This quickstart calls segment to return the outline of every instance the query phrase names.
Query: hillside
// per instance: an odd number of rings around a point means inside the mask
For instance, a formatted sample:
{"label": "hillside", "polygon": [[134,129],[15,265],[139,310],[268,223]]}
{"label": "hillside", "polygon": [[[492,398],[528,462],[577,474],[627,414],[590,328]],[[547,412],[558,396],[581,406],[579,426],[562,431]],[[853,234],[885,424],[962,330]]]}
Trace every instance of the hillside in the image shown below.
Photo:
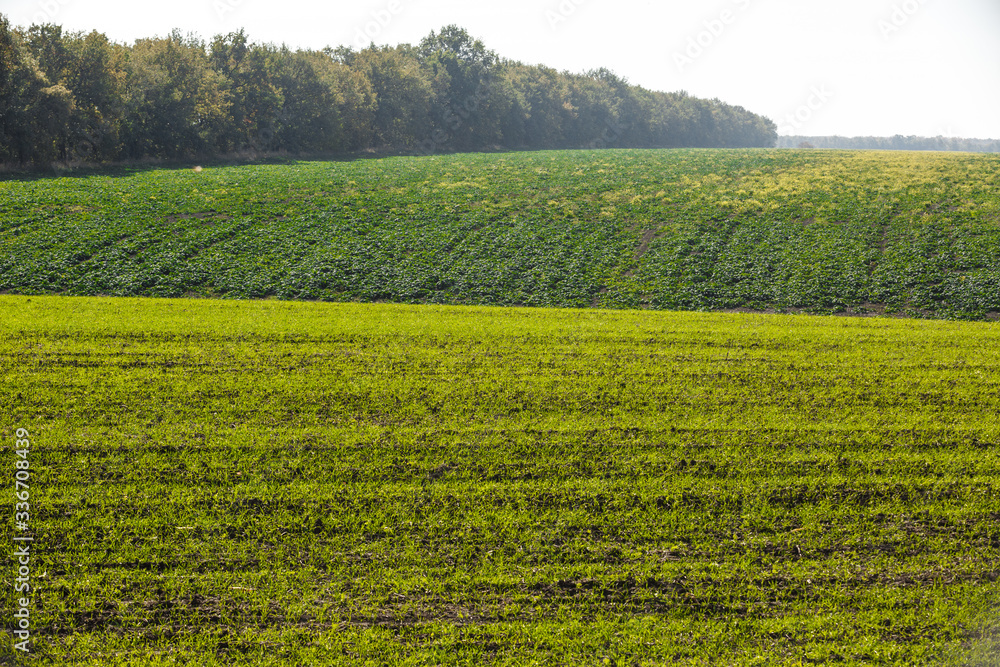
{"label": "hillside", "polygon": [[0,291],[7,293],[140,296],[197,296],[464,304],[716,310],[803,310],[815,313],[880,313],[959,318],[996,318],[1000,310],[1000,157],[987,155],[746,149],[742,150],[625,150],[456,155],[177,170],[155,169],[92,176],[0,181]]}

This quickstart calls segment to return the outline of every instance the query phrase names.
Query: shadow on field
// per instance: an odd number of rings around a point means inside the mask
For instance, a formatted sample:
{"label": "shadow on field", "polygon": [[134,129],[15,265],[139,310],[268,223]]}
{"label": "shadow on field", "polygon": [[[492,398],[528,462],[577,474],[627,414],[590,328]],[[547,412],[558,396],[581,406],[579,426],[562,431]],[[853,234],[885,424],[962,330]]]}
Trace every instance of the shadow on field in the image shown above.
{"label": "shadow on field", "polygon": [[[218,168],[235,166],[290,165],[313,162],[349,162],[396,157],[423,157],[427,154],[411,151],[369,149],[361,151],[343,153],[317,154],[261,153],[244,153],[221,156],[202,156],[124,161],[105,164],[57,164],[40,167],[0,164],[0,182],[11,181],[35,181],[56,178],[73,178],[97,176],[116,177],[126,177],[151,170],[188,169],[198,166]],[[504,153],[514,151],[529,152],[525,149],[508,149],[497,147],[493,149],[474,151],[478,153]],[[450,155],[458,152],[441,151],[432,155]]]}

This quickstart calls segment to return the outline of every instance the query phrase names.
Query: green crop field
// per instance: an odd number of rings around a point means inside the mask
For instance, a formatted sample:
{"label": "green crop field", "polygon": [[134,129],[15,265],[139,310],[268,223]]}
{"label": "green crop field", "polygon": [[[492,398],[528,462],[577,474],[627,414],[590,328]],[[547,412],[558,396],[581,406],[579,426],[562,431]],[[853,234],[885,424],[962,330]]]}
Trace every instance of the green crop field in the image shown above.
{"label": "green crop field", "polygon": [[758,150],[611,150],[410,157],[346,162],[151,170],[49,179],[0,181],[0,293],[181,297],[186,296],[578,307],[874,313],[961,319],[998,319],[1000,311],[1000,155]]}
{"label": "green crop field", "polygon": [[[0,430],[8,500],[19,471],[29,487],[31,653],[23,664],[370,665],[504,664],[509,665],[993,665],[1000,664],[1000,340],[995,323],[787,315],[239,301],[0,296]],[[59,199],[43,199],[49,182],[8,184],[4,208],[32,209],[21,235],[6,235],[5,253],[29,235],[51,234],[35,256],[45,270],[17,273],[36,290],[170,291],[142,266],[176,261],[172,279],[222,287],[253,278],[247,296],[278,278],[282,243],[327,244],[317,225],[326,218],[298,195],[335,173],[371,173],[371,163],[309,168],[282,193],[267,177],[286,168],[235,168],[207,176],[153,172],[118,180],[93,177],[60,182]],[[418,188],[411,161],[397,160],[401,180],[357,188],[351,218],[373,220],[376,199],[401,208],[389,234],[361,225],[344,231],[380,259],[399,254],[432,271],[430,256],[405,254],[406,233],[463,248],[455,226],[492,216],[472,185],[455,185],[444,198],[456,211],[440,229],[418,214],[444,203],[393,197],[393,188]],[[603,227],[599,208],[630,205],[582,198],[578,214],[551,215],[573,198],[569,190],[526,192],[550,222],[537,234],[508,220],[511,237],[495,239],[496,252],[521,261],[537,252],[543,272],[578,257],[545,250],[560,237],[572,247],[635,250],[620,218]],[[250,203],[201,201],[238,183],[254,183],[296,222],[236,236],[256,219]],[[851,247],[850,225],[825,225],[796,227],[823,247]],[[619,260],[610,251],[596,267],[582,249],[580,286]],[[888,222],[886,256],[911,238],[903,218]],[[491,298],[517,301],[512,274],[499,272]],[[466,180],[479,157],[433,161]],[[213,207],[233,215],[211,227],[183,214]],[[9,558],[2,574],[6,610],[17,563]],[[941,163],[982,169],[998,163],[964,156]],[[89,211],[67,214],[71,207],[144,212],[145,219]],[[864,210],[888,206],[889,194],[856,204]],[[372,264],[391,285],[401,267]],[[20,533],[3,521],[3,553]],[[650,243],[647,255],[664,258],[673,246]],[[168,232],[177,236],[175,251],[155,246]],[[227,269],[205,280],[213,256]],[[663,158],[620,152],[613,161]],[[553,158],[541,153],[521,160],[541,166]],[[504,245],[516,238],[539,238],[539,245]],[[178,179],[193,193],[175,202]],[[532,210],[519,199],[492,204]],[[714,159],[710,153],[687,153],[692,162]],[[115,187],[133,192],[131,200],[116,200]],[[543,300],[561,301],[558,282]],[[891,261],[872,274],[891,276]]]}

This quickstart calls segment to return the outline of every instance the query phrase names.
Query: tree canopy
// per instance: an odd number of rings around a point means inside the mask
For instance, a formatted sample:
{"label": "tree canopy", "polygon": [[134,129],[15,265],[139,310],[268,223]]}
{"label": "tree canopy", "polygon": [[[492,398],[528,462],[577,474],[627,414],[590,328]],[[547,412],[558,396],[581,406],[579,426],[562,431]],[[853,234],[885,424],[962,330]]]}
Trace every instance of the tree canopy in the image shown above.
{"label": "tree canopy", "polygon": [[174,31],[167,36],[139,39],[133,45],[116,44],[97,31],[70,33],[53,24],[16,28],[0,13],[0,162],[43,165],[56,161],[97,163],[122,159],[171,158],[280,151],[298,154],[348,152],[369,149],[424,153],[510,148],[689,147],[774,146],[777,136],[773,121],[720,101],[643,89],[604,69],[577,74],[504,59],[454,24],[429,35],[417,45],[346,47],[292,51],[286,47],[251,42],[244,31],[215,36],[210,42]]}

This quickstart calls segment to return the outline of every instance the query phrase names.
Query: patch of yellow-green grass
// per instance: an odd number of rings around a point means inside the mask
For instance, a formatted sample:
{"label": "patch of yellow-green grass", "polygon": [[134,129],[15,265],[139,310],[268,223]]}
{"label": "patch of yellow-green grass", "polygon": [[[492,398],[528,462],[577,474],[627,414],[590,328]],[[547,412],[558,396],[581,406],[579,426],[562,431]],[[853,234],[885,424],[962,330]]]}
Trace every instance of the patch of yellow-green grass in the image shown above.
{"label": "patch of yellow-green grass", "polygon": [[[225,301],[0,296],[0,430],[10,493],[14,492],[15,428],[30,434],[32,567],[30,664],[618,664],[990,664],[998,649],[997,564],[1000,560],[1000,348],[994,324],[772,315]],[[9,548],[16,529],[6,520],[0,538]],[[14,563],[3,574],[11,595]]]}

